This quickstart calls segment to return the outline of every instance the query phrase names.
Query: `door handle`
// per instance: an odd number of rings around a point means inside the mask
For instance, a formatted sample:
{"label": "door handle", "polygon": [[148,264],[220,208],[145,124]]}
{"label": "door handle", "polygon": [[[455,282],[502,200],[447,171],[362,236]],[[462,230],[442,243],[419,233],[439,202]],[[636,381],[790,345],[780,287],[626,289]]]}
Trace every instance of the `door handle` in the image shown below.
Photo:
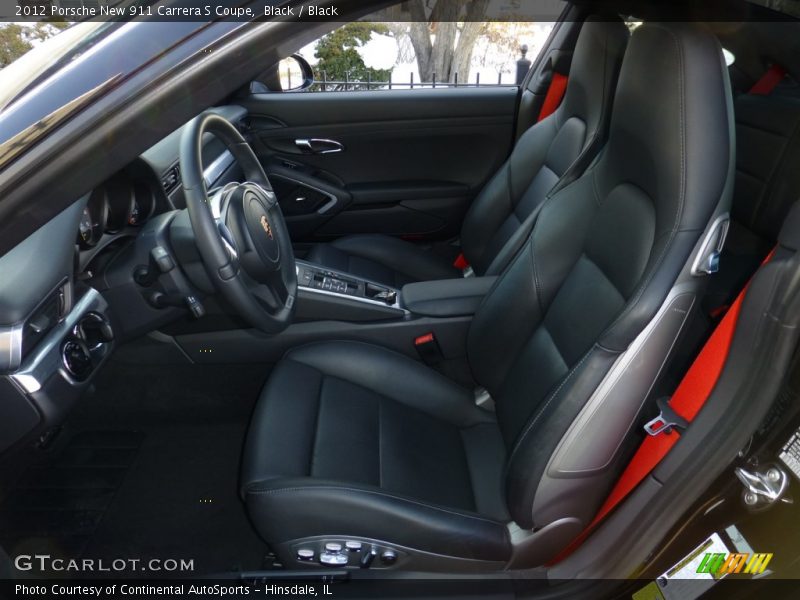
{"label": "door handle", "polygon": [[305,153],[310,154],[328,154],[342,152],[344,148],[343,144],[335,140],[320,138],[301,138],[295,140],[295,145]]}

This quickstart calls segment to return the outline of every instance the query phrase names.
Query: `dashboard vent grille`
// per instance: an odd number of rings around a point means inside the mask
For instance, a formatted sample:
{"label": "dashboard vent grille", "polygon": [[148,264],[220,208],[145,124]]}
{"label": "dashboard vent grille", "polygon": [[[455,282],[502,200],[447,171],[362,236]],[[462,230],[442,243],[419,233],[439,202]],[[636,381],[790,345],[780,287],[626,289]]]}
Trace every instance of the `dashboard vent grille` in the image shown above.
{"label": "dashboard vent grille", "polygon": [[181,178],[179,165],[175,165],[165,172],[161,179],[162,187],[167,194],[170,194],[179,186]]}

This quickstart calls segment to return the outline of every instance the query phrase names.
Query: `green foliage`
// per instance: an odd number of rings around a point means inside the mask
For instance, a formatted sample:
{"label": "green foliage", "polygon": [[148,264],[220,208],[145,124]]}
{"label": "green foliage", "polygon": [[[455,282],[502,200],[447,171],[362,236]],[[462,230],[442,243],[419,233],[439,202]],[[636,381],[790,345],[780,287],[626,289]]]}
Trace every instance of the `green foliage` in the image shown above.
{"label": "green foliage", "polygon": [[32,48],[31,43],[23,35],[23,27],[13,23],[0,28],[0,68],[4,68]]}
{"label": "green foliage", "polygon": [[369,41],[373,33],[380,34],[390,34],[387,26],[380,23],[352,22],[335,30],[318,41],[315,48],[315,56],[319,61],[315,68],[315,81],[321,82],[325,73],[328,81],[342,81],[346,79],[351,82],[382,81],[388,81],[392,69],[374,69],[366,66],[358,50]]}
{"label": "green foliage", "polygon": [[43,41],[71,25],[65,22],[51,21],[53,22],[40,22],[28,27],[25,27],[15,23],[0,25],[0,68],[6,67],[31,49],[34,41]]}

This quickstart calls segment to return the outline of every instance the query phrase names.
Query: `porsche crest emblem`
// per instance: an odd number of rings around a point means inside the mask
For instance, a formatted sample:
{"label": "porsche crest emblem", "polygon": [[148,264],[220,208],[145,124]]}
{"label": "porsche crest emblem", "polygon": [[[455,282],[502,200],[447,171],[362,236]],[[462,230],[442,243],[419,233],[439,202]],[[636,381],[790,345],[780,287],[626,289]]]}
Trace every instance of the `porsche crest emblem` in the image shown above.
{"label": "porsche crest emblem", "polygon": [[273,232],[270,224],[266,216],[267,215],[262,215],[260,221],[261,226],[271,241],[273,238]]}

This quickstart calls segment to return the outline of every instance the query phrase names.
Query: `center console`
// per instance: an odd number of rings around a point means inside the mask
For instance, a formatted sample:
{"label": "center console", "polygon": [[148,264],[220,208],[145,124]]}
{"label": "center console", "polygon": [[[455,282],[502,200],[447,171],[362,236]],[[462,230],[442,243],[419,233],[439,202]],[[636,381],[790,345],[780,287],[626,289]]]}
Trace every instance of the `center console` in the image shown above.
{"label": "center console", "polygon": [[[419,344],[430,339],[437,348],[437,358],[458,367],[464,356],[468,331],[473,316],[496,281],[495,277],[475,277],[411,283],[400,289],[359,276],[298,259],[295,266],[298,283],[295,322],[278,336],[254,335],[251,330],[235,329],[176,335],[175,340],[184,354],[199,363],[277,362],[287,351],[306,344],[329,340],[350,340],[374,344],[417,359],[422,358]],[[459,381],[469,379],[464,367],[464,375]]]}
{"label": "center console", "polygon": [[366,280],[350,274],[341,272],[303,261],[297,260],[296,265],[298,284],[298,317],[305,320],[322,319],[339,319],[351,321],[369,321],[402,318],[408,314],[402,304],[400,291],[394,288]]}

